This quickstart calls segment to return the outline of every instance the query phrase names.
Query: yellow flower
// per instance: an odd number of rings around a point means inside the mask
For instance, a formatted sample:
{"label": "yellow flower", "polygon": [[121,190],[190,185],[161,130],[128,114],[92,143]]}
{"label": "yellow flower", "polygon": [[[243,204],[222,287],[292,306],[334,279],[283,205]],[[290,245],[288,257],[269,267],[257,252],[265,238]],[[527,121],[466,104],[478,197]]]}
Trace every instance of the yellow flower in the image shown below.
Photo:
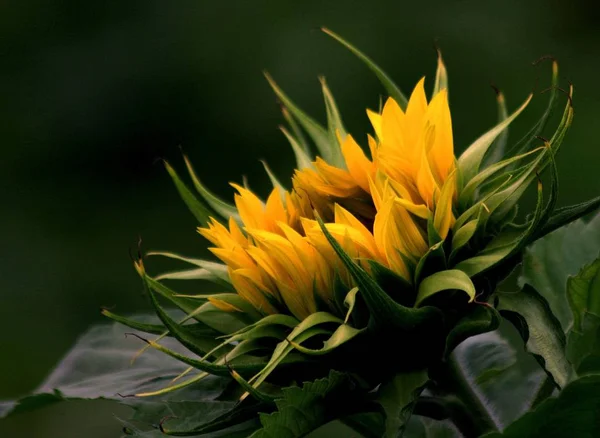
{"label": "yellow flower", "polygon": [[[317,311],[316,293],[322,302],[329,304],[333,302],[333,267],[306,238],[289,225],[297,220],[297,214],[290,215],[285,209],[278,189],[273,190],[265,204],[251,191],[234,184],[238,192],[235,196],[235,202],[244,226],[243,231],[232,218],[229,222],[229,229],[212,219],[207,228],[199,228],[199,232],[216,246],[209,249],[227,265],[232,283],[240,296],[250,303],[262,314],[273,314],[285,309],[298,318],[303,319]],[[293,197],[288,193],[286,199],[293,205]]]}
{"label": "yellow flower", "polygon": [[327,222],[326,227],[346,252],[369,271],[367,260],[375,261],[411,282],[412,276],[411,268],[428,249],[427,221],[431,220],[440,238],[444,239],[455,219],[452,210],[456,187],[451,122],[446,89],[442,90],[428,103],[426,98],[423,78],[415,87],[405,113],[392,98],[388,99],[381,114],[367,111],[377,138],[367,136],[373,161],[369,159],[351,135],[336,135],[346,168],[336,167],[319,157],[308,167],[296,171],[292,180],[293,189],[282,196],[279,189],[272,190],[265,204],[249,190],[234,184],[237,191],[235,202],[244,230],[230,220],[228,229],[213,220],[209,227],[199,231],[216,246],[210,250],[228,266],[233,285],[242,297],[263,313],[270,314],[284,309],[301,319],[317,311],[317,299],[329,305],[333,302],[333,292],[336,275],[349,289],[353,286],[353,281],[316,222],[315,213]]}

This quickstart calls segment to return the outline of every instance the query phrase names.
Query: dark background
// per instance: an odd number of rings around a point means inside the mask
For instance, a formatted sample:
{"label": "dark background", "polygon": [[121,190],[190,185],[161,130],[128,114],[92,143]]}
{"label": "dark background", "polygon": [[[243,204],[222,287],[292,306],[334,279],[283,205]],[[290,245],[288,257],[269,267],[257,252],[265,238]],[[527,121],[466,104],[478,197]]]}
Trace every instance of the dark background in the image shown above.
{"label": "dark background", "polygon": [[[575,121],[558,159],[561,178],[560,205],[577,202],[598,194],[600,91],[600,12],[594,2],[547,0],[377,2],[367,1],[159,1],[141,0],[97,2],[28,0],[4,2],[0,9],[0,183],[3,205],[0,221],[2,239],[0,257],[0,399],[14,398],[33,390],[87,326],[101,321],[99,306],[114,306],[121,313],[148,309],[127,252],[141,235],[145,249],[166,249],[206,257],[205,242],[195,231],[195,221],[180,201],[157,158],[165,157],[181,169],[179,145],[188,153],[209,188],[231,199],[229,183],[247,175],[254,189],[264,195],[268,181],[258,160],[265,158],[283,181],[290,176],[293,156],[277,127],[282,121],[276,101],[261,72],[266,69],[299,104],[322,121],[324,112],[317,75],[325,75],[345,118],[347,128],[364,144],[369,127],[364,108],[376,108],[382,91],[376,79],[355,57],[316,29],[325,24],[372,56],[408,94],[423,74],[432,87],[436,61],[433,43],[441,46],[449,72],[455,148],[459,151],[496,122],[493,82],[506,93],[509,110],[515,109],[537,82],[548,84],[550,64],[532,67],[531,62],[548,53],[558,58],[565,87],[568,79],[575,84]],[[119,425],[111,416],[112,404],[77,404],[55,407],[0,422],[0,437],[118,437]],[[540,97],[513,127],[514,139],[530,125],[544,106]]]}

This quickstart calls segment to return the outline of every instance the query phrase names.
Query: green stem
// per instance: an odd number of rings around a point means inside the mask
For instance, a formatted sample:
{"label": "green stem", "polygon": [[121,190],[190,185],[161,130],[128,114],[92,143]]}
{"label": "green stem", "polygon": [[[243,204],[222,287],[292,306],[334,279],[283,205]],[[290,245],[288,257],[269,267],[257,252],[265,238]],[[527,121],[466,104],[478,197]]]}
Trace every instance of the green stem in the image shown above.
{"label": "green stem", "polygon": [[[457,397],[466,408],[471,415],[473,422],[475,435],[470,435],[476,437],[492,431],[498,431],[498,427],[490,412],[473,388],[458,363],[451,357],[448,362],[448,376],[452,381],[448,382],[452,387]],[[467,436],[464,438],[471,438]]]}

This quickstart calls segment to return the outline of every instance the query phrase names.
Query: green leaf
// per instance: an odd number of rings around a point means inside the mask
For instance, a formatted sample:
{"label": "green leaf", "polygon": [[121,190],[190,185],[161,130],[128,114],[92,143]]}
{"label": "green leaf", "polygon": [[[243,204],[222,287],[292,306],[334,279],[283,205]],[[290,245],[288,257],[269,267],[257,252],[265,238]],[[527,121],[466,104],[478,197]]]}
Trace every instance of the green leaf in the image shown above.
{"label": "green leaf", "polygon": [[363,61],[368,68],[375,74],[390,96],[398,103],[402,109],[406,109],[408,100],[395,83],[390,79],[388,75],[381,70],[372,60],[344,39],[327,28],[321,28],[322,31],[336,40],[348,49],[362,61]]}
{"label": "green leaf", "polygon": [[[281,102],[287,108],[291,114],[306,131],[316,145],[317,149],[324,160],[333,165],[339,166],[342,165],[339,145],[337,141],[332,143],[331,139],[328,132],[324,127],[309,116],[296,105],[283,91],[275,82],[271,76],[265,72],[265,76],[270,85]],[[286,131],[283,127],[281,131]],[[298,145],[300,150],[303,149]]]}
{"label": "green leaf", "polygon": [[347,388],[349,384],[349,380],[347,376],[332,370],[328,377],[305,383],[301,387],[289,387],[283,389],[283,398],[276,400],[277,411],[271,414],[260,414],[260,420],[263,427],[250,436],[253,438],[295,438],[304,436],[324,424],[336,418],[338,411],[344,403],[337,403],[344,399],[343,395],[347,393]]}
{"label": "green leaf", "polygon": [[186,166],[195,188],[209,206],[217,213],[226,219],[233,218],[239,223],[241,223],[241,219],[238,212],[237,208],[233,205],[224,201],[210,191],[202,184],[194,170],[190,161],[186,155],[183,156]]}
{"label": "green leaf", "polygon": [[567,348],[567,354],[570,361],[577,368],[580,373],[591,371],[578,369],[584,360],[590,361],[590,356],[594,359],[600,355],[600,257],[592,263],[582,268],[578,275],[568,278],[567,289],[567,296],[573,316],[573,325],[568,335]]}
{"label": "green leaf", "polygon": [[[131,360],[139,348],[139,341],[125,334],[135,330],[116,323],[95,325],[82,335],[45,380],[30,396],[24,399],[22,404],[12,403],[3,414],[36,409],[54,401],[103,398],[117,400],[122,403],[135,406],[136,399],[122,397],[126,395],[154,391],[166,385],[187,368],[181,363],[157,351],[149,351],[137,359],[135,365],[131,366]],[[189,389],[181,391],[178,396],[191,398],[206,399],[218,396],[224,388],[223,379],[211,378],[191,393]],[[144,324],[155,325],[158,321],[154,315],[137,315],[134,319]],[[174,339],[165,339],[165,344],[176,350],[184,351]],[[135,332],[141,336],[143,332]],[[159,416],[154,421],[160,420]]]}
{"label": "green leaf", "polygon": [[[164,406],[157,406],[152,417],[145,414],[143,418],[147,422],[158,419],[161,421],[157,437],[174,436],[196,436],[200,435],[204,438],[230,437],[245,438],[259,427],[256,411],[264,406],[255,403],[242,405],[237,405],[233,402],[184,400],[186,401],[169,401]],[[137,412],[141,412],[149,410],[147,406],[141,406]],[[140,420],[137,414],[132,420]],[[143,434],[138,435],[134,434],[133,436],[147,437]]]}
{"label": "green leaf", "polygon": [[521,113],[528,105],[533,95],[529,95],[525,101],[512,115],[501,122],[480,137],[462,153],[458,160],[458,167],[465,182],[470,181],[479,171],[483,159],[488,149],[494,141]]}
{"label": "green leaf", "polygon": [[396,375],[389,381],[382,384],[378,391],[377,398],[378,403],[383,407],[386,416],[385,425],[385,438],[394,438],[401,435],[406,424],[412,413],[415,401],[422,391],[429,379],[426,369],[407,373],[400,373]]}
{"label": "green leaf", "polygon": [[559,393],[558,397],[549,399],[544,402],[536,409],[524,415],[512,424],[502,433],[485,434],[485,438],[534,438],[595,437],[600,436],[600,423],[597,418],[600,411],[600,376],[588,376],[573,381]]}
{"label": "green leaf", "polygon": [[533,355],[559,388],[563,388],[570,380],[573,374],[573,370],[566,357],[565,352],[566,340],[559,322],[552,312],[546,300],[529,285],[525,285],[521,291],[512,293],[506,292],[498,292],[499,303],[497,308],[517,329],[521,335],[528,351]]}
{"label": "green leaf", "polygon": [[[509,343],[503,334],[506,327],[501,326],[502,330],[497,330],[470,337],[456,347],[451,356],[457,374],[451,375],[451,382],[456,385],[459,397],[467,400],[472,399],[489,418],[494,425],[501,430],[530,409],[537,393],[542,386],[545,375],[539,368],[532,358],[522,350],[518,350]],[[476,417],[480,415],[479,411],[472,411],[471,414]]]}
{"label": "green leaf", "polygon": [[584,321],[586,316],[590,314],[600,319],[600,257],[592,263],[582,268],[580,272],[575,276],[569,278],[567,284],[567,296],[573,315],[573,330],[582,332],[584,328]]}
{"label": "green leaf", "polygon": [[519,286],[530,285],[546,299],[553,313],[559,320],[565,333],[571,327],[573,319],[567,299],[566,292],[567,280],[569,276],[577,274],[582,266],[590,263],[597,257],[600,250],[600,214],[587,223],[582,220],[576,221],[555,231],[527,248],[524,255],[522,273],[518,280]]}
{"label": "green leaf", "polygon": [[472,282],[468,275],[461,271],[453,269],[455,270],[440,271],[424,279],[419,286],[415,306],[419,307],[423,301],[440,292],[450,290],[459,290],[465,292],[469,298],[469,302],[471,302],[475,299],[476,291]]}
{"label": "green leaf", "polygon": [[180,179],[178,175],[168,162],[164,161],[164,166],[171,177],[178,191],[180,196],[194,216],[195,216],[199,223],[204,226],[208,223],[212,212],[197,199],[184,182]]}
{"label": "green leaf", "polygon": [[403,438],[462,438],[464,437],[450,420],[439,421],[426,417],[418,415],[415,412],[411,417],[407,425]]}

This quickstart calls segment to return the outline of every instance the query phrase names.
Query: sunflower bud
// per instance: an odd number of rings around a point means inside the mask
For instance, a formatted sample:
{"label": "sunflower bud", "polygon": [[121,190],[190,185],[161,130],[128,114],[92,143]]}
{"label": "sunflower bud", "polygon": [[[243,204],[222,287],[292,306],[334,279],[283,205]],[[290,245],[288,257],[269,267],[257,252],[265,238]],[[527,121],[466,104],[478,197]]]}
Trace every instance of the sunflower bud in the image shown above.
{"label": "sunflower bud", "polygon": [[[202,184],[186,157],[187,169],[198,195],[194,194],[171,166],[166,167],[184,201],[201,224],[197,231],[210,243],[210,250],[220,262],[192,259],[169,253],[154,253],[188,262],[194,269],[151,278],[140,261],[136,264],[158,314],[168,331],[200,358],[185,357],[154,342],[149,344],[201,371],[197,380],[209,374],[232,375],[248,392],[263,401],[261,386],[275,371],[290,380],[294,372],[309,361],[316,371],[331,368],[356,371],[375,386],[382,377],[400,370],[421,370],[444,358],[461,339],[477,333],[461,324],[473,317],[481,322],[475,331],[493,330],[499,322],[494,309],[485,302],[497,284],[518,264],[524,247],[553,229],[587,212],[592,205],[554,214],[557,193],[556,154],[573,119],[572,86],[568,91],[561,121],[551,137],[542,138],[551,112],[559,100],[558,69],[554,61],[548,109],[522,140],[508,148],[507,128],[528,107],[532,94],[509,116],[502,93],[497,93],[500,121],[456,157],[446,68],[440,54],[434,87],[429,99],[425,89],[425,77],[418,81],[408,99],[368,57],[330,31],[324,30],[361,58],[380,80],[390,94],[380,111],[365,110],[373,131],[366,134],[365,149],[358,144],[362,136],[347,133],[332,94],[325,81],[321,79],[327,114],[327,126],[322,126],[293,103],[268,74],[267,78],[282,104],[288,127],[281,128],[298,162],[287,191],[265,166],[274,187],[265,201],[246,187],[235,184],[234,205],[219,199]],[[205,296],[181,296],[163,285],[160,278],[211,280],[228,292]],[[532,184],[537,188],[537,204],[521,224],[516,222],[519,200]],[[188,314],[182,321],[175,321],[161,308],[160,296]],[[407,352],[402,363],[384,360],[390,345],[397,345]],[[549,191],[545,195],[541,174],[549,168]],[[368,352],[383,351],[384,358],[375,365]],[[191,318],[205,331],[199,332],[184,323]],[[164,389],[169,391],[183,386],[179,383]]]}

